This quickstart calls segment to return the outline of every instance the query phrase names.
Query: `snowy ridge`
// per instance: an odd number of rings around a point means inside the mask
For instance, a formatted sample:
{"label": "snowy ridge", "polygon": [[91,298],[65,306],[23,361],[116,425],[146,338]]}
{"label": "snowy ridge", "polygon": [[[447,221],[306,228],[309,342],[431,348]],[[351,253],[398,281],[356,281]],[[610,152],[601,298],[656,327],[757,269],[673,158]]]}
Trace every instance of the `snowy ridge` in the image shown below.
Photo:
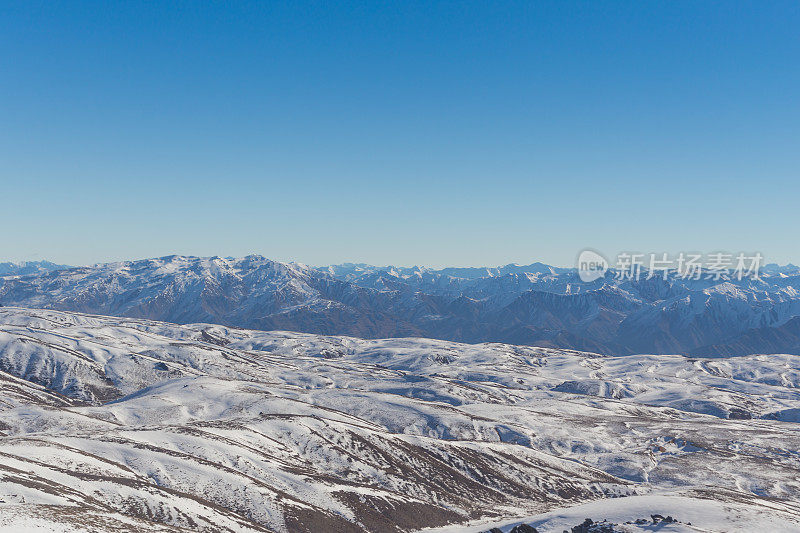
{"label": "snowy ridge", "polygon": [[618,355],[642,353],[680,353],[707,356],[747,355],[753,353],[800,353],[800,270],[793,266],[765,268],[761,279],[686,279],[676,276],[618,280],[611,273],[591,283],[583,283],[573,269],[555,268],[539,263],[488,268],[448,268],[440,270],[346,264],[316,269],[298,263],[283,263],[256,256],[238,258],[172,256],[75,268],[38,267],[29,271],[0,269],[0,305],[52,309],[157,320],[186,324],[203,322],[261,330],[284,330],[367,338],[422,337],[473,343],[497,342],[579,350]]}
{"label": "snowy ridge", "polygon": [[0,276],[25,276],[37,274],[41,274],[53,271],[71,268],[70,266],[57,264],[47,261],[26,261],[24,262],[0,262]]}
{"label": "snowy ridge", "polygon": [[[428,339],[371,339],[248,330],[208,324],[177,325],[145,320],[4,307],[0,311],[0,431],[0,527],[30,519],[91,531],[175,527],[198,531],[405,531],[475,521],[506,521],[565,508],[585,501],[668,490],[707,500],[735,499],[746,513],[764,512],[768,501],[793,502],[800,498],[798,413],[800,409],[800,357],[791,355],[709,359],[653,355],[614,357],[564,350],[497,344],[467,345]],[[779,509],[781,524],[800,524],[800,511],[788,504]]]}

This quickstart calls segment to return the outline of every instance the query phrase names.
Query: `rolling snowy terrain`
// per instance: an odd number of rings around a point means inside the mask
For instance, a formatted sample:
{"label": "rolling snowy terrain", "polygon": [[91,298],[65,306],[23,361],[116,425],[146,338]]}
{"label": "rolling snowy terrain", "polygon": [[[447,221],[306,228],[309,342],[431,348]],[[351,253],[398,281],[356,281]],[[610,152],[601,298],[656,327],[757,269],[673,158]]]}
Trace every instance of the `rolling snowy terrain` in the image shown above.
{"label": "rolling snowy terrain", "polygon": [[616,280],[611,272],[591,283],[583,283],[573,269],[559,269],[538,263],[485,269],[469,268],[426,269],[341,265],[316,269],[300,264],[275,262],[256,255],[239,259],[172,256],[162,258],[71,268],[45,263],[0,266],[0,305],[52,309],[166,321],[185,324],[203,322],[262,330],[283,330],[371,338],[394,337],[423,337],[472,343],[496,342],[581,350],[617,355],[644,353],[678,353],[706,356],[746,355],[752,353],[800,353],[800,269],[794,266],[765,268],[760,279],[685,279],[672,275],[666,279]]}
{"label": "rolling snowy terrain", "polygon": [[[441,531],[484,531],[497,524],[504,532],[523,520],[546,532],[560,532],[588,517],[623,522],[670,512],[680,523],[647,526],[623,525],[621,531],[743,531],[755,524],[776,531],[800,531],[800,356],[762,355],[712,359],[671,355],[607,356],[549,348],[500,344],[465,344],[420,338],[374,339],[241,329],[212,324],[179,325],[142,319],[97,316],[50,310],[4,307],[0,315],[0,530],[103,531],[350,531],[397,532],[439,527]],[[125,294],[132,265],[120,265],[117,285],[98,274],[97,301],[143,302],[145,292]],[[66,296],[74,286],[84,287],[90,272],[50,273],[48,291]],[[297,267],[274,265],[253,271],[269,280],[268,271],[295,279]],[[172,259],[160,265],[164,279],[175,280],[175,271],[188,272],[184,263]]]}

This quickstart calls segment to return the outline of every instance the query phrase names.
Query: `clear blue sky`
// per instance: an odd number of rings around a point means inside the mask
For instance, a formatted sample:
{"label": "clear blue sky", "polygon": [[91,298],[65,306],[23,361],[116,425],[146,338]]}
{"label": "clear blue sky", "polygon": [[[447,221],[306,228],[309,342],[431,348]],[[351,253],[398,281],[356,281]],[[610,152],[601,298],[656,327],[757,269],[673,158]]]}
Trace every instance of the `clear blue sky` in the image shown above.
{"label": "clear blue sky", "polygon": [[0,1],[0,260],[47,259],[74,264],[171,254],[238,255],[252,253],[315,264],[358,260],[377,264],[478,265],[534,261],[568,266],[583,246],[606,251],[760,251],[775,262],[800,261],[797,239],[800,190],[800,1],[468,2],[24,2]]}

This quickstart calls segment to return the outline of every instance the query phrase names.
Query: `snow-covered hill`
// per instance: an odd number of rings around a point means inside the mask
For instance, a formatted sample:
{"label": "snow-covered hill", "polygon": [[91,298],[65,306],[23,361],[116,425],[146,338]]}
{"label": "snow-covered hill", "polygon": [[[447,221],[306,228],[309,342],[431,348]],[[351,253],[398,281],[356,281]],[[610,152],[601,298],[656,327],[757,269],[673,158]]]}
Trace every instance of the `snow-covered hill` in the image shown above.
{"label": "snow-covered hill", "polygon": [[478,521],[474,524],[425,529],[426,533],[485,533],[529,533],[528,527],[540,532],[557,533],[575,531],[579,533],[664,533],[741,532],[768,531],[772,533],[793,533],[799,530],[796,518],[799,506],[793,502],[784,502],[755,497],[743,498],[739,494],[716,490],[712,495],[702,491],[692,490],[642,495],[600,500],[559,509],[509,522]]}
{"label": "snow-covered hill", "polygon": [[769,266],[761,279],[688,280],[677,277],[617,281],[612,275],[584,284],[574,270],[554,268],[539,263],[491,268],[383,268],[348,264],[317,269],[294,263],[279,263],[256,255],[238,259],[172,256],[161,258],[64,269],[48,269],[0,274],[0,305],[44,308],[184,323],[209,322],[225,326],[376,338],[393,337],[423,337],[472,343],[496,342],[581,350],[618,355],[640,353],[681,353],[705,356],[759,353],[800,353],[800,332],[795,319],[800,319],[800,273],[796,267]]}
{"label": "snow-covered hill", "polygon": [[[406,531],[478,521],[506,524],[589,501],[627,496],[670,493],[747,514],[771,513],[780,527],[800,527],[800,455],[800,357],[791,355],[707,359],[652,355],[609,357],[572,351],[501,344],[465,344],[418,338],[367,340],[351,337],[246,330],[210,324],[175,325],[163,322],[6,307],[0,309],[0,529],[34,523],[60,530],[108,531],[177,528],[195,531]],[[692,522],[697,531],[719,531],[719,518],[698,513]]]}
{"label": "snow-covered hill", "polygon": [[25,262],[0,262],[0,276],[25,276],[37,274],[41,274],[52,271],[70,268],[69,266],[56,264],[48,261],[27,261]]}

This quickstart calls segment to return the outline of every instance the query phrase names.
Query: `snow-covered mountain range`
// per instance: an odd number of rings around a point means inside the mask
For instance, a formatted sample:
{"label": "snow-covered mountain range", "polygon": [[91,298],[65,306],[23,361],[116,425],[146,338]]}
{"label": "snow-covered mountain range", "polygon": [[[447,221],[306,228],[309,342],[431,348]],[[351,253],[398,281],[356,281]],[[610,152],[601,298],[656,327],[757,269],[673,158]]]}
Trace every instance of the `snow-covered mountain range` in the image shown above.
{"label": "snow-covered mountain range", "polygon": [[666,279],[617,280],[611,272],[591,283],[582,283],[575,270],[552,267],[539,263],[491,268],[383,268],[352,264],[315,268],[253,256],[238,259],[172,256],[161,258],[73,268],[0,269],[0,305],[55,309],[184,323],[209,322],[234,327],[356,336],[370,338],[417,336],[462,342],[498,342],[584,350],[607,354],[680,353],[706,356],[760,353],[800,353],[800,269],[794,266],[765,268],[760,279],[689,280],[672,275]]}
{"label": "snow-covered mountain range", "polygon": [[[656,513],[675,515],[681,523],[626,527],[625,531],[743,531],[754,525],[775,532],[800,531],[800,356],[756,355],[731,358],[702,358],[673,355],[604,356],[566,350],[503,344],[462,344],[432,339],[368,339],[234,328],[211,324],[178,325],[141,319],[94,316],[70,312],[4,307],[0,317],[0,531],[150,531],[401,532],[436,526],[448,531],[485,531],[493,524],[508,532],[514,522],[534,520],[541,533],[562,532],[562,524],[587,516],[625,521]],[[266,279],[322,276],[310,270],[260,261]],[[163,276],[190,270],[179,260],[160,263]],[[304,289],[283,292],[289,301]],[[97,295],[124,294],[115,287]]]}

